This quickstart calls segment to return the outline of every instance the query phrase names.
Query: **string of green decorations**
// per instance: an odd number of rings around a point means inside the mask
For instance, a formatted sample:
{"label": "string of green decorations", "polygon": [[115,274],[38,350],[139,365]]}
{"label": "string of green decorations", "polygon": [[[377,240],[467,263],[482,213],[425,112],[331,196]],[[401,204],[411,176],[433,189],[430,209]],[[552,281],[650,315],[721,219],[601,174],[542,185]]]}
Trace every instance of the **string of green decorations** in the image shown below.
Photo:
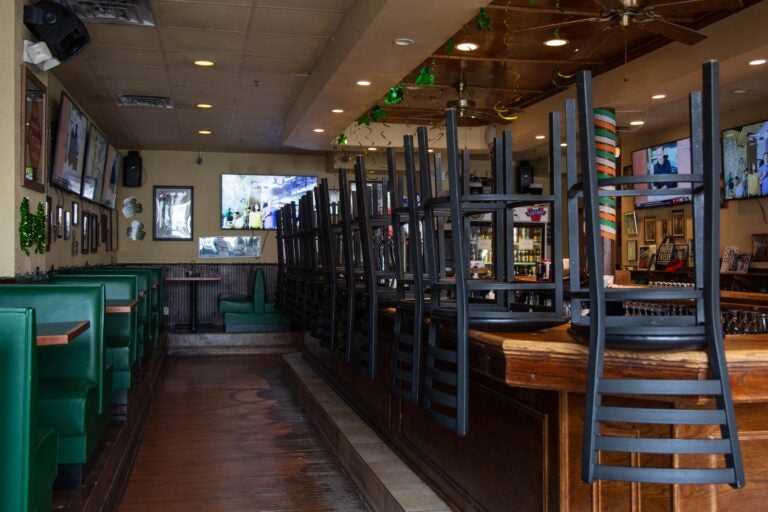
{"label": "string of green decorations", "polygon": [[398,104],[403,102],[404,94],[404,87],[402,82],[394,87],[390,88],[389,92],[385,95],[384,100],[385,105],[393,105]]}
{"label": "string of green decorations", "polygon": [[435,74],[431,70],[429,66],[425,66],[420,69],[419,74],[415,80],[416,85],[435,85]]}
{"label": "string of green decorations", "polygon": [[386,116],[386,112],[378,105],[374,105],[370,110],[365,112],[359,116],[356,122],[358,126],[364,125],[369,126],[371,122],[377,122]]}
{"label": "string of green decorations", "polygon": [[29,198],[24,197],[21,202],[20,208],[19,235],[19,240],[20,248],[26,255],[30,255],[29,250],[35,244],[35,252],[41,254],[45,253],[46,240],[45,219],[45,207],[43,203],[38,203],[36,214],[32,214],[29,209]]}
{"label": "string of green decorations", "polygon": [[444,47],[444,54],[449,55],[453,54],[455,50],[455,41],[451,38],[449,38],[446,43]]}
{"label": "string of green decorations", "polygon": [[349,141],[347,135],[344,133],[340,133],[336,140],[336,144],[339,146],[347,145]]}
{"label": "string of green decorations", "polygon": [[492,32],[491,21],[485,9],[481,8],[477,17],[476,18],[476,28],[480,31]]}

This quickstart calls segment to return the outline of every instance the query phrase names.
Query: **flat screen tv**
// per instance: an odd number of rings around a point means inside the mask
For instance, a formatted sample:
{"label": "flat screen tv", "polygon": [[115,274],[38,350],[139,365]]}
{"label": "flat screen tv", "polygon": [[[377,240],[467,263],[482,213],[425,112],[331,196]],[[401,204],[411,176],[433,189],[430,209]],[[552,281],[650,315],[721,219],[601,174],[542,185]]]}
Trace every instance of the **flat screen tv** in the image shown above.
{"label": "flat screen tv", "polygon": [[92,123],[88,130],[88,134],[86,150],[86,157],[83,172],[81,197],[96,202],[100,202],[106,162],[108,145],[108,141],[97,127]]}
{"label": "flat screen tv", "polygon": [[81,193],[82,172],[85,159],[85,150],[88,121],[84,114],[72,101],[66,94],[62,94],[58,124],[51,182],[57,186],[77,194]]}
{"label": "flat screen tv", "polygon": [[116,200],[117,185],[120,177],[122,164],[122,155],[110,144],[108,147],[106,157],[106,168],[102,188],[100,201],[103,206],[114,209]]}
{"label": "flat screen tv", "polygon": [[768,196],[768,120],[756,123],[733,128],[724,131],[722,135],[723,178],[724,198],[728,200],[764,196]]}
{"label": "flat screen tv", "polygon": [[[675,141],[668,142],[634,151],[632,155],[632,169],[633,175],[685,174],[691,174],[691,157],[690,138],[686,138]],[[654,194],[654,191],[666,188],[690,188],[691,183],[683,183],[672,182],[661,184],[639,184],[635,187],[648,189],[648,195],[635,196],[635,207],[639,208],[680,204],[690,201],[690,195],[670,195]]]}
{"label": "flat screen tv", "polygon": [[284,205],[293,201],[298,203],[299,199],[304,193],[313,189],[317,182],[317,178],[312,176],[255,175],[251,174],[222,174],[221,181],[221,206],[220,225],[222,229],[232,230],[243,229],[276,229],[276,212]]}

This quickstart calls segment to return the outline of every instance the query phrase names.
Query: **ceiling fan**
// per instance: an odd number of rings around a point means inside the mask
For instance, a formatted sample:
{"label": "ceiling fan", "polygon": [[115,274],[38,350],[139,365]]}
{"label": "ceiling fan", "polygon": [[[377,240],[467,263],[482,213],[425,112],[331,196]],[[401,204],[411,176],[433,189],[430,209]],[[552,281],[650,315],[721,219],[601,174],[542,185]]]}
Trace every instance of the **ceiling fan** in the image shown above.
{"label": "ceiling fan", "polygon": [[[687,13],[692,10],[697,12],[736,9],[743,5],[741,0],[681,0],[653,3],[646,0],[592,0],[602,9],[593,16],[585,15],[583,11],[558,10],[562,15],[579,18],[565,20],[561,22],[526,28],[510,32],[512,35],[547,29],[557,30],[563,27],[584,23],[608,23],[612,29],[635,26],[665,38],[691,45],[704,40],[707,36],[701,32],[677,23],[687,21],[674,16],[674,8],[685,8]],[[531,7],[531,11],[535,11],[536,7]]]}

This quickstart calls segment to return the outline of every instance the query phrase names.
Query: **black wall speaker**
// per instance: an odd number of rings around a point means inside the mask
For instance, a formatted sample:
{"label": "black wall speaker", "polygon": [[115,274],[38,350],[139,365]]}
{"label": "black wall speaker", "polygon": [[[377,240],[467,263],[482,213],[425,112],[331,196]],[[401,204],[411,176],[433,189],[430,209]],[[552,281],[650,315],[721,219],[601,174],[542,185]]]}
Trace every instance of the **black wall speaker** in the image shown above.
{"label": "black wall speaker", "polygon": [[123,185],[126,187],[140,187],[142,178],[142,161],[138,151],[129,151],[127,155],[124,157],[123,174]]}
{"label": "black wall speaker", "polygon": [[519,193],[528,193],[531,185],[533,181],[533,167],[531,166],[529,161],[521,161],[518,167],[518,189]]}
{"label": "black wall speaker", "polygon": [[76,56],[90,44],[90,36],[82,22],[72,11],[60,4],[51,0],[42,0],[33,5],[25,5],[24,10],[24,23],[34,36],[47,44],[53,56],[61,62],[65,62]]}

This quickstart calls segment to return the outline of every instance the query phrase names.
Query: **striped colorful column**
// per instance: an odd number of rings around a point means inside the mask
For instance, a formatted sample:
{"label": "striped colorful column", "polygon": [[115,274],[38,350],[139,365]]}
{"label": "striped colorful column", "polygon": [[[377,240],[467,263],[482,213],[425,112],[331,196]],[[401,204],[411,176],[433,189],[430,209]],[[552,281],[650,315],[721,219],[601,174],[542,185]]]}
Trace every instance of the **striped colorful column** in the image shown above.
{"label": "striped colorful column", "polygon": [[[595,108],[594,113],[596,151],[596,165],[598,178],[616,177],[616,164],[615,151],[617,138],[616,131],[616,119],[615,110],[608,108]],[[615,241],[617,232],[616,215],[616,197],[600,197],[600,212],[601,236]],[[609,190],[615,190],[615,186],[601,188]]]}

